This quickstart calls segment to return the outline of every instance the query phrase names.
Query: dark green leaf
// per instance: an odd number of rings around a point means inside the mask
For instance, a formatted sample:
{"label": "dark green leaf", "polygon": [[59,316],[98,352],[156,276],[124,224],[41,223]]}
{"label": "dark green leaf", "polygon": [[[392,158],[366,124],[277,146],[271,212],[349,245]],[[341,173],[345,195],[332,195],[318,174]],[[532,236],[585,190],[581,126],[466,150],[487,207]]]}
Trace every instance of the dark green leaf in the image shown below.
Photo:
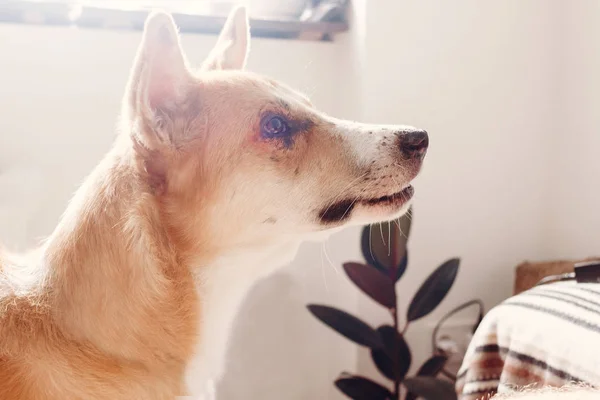
{"label": "dark green leaf", "polygon": [[411,352],[403,336],[392,326],[386,325],[378,328],[377,331],[381,337],[384,345],[384,349],[371,349],[371,355],[373,360],[379,371],[390,380],[398,379],[400,381],[406,376],[411,364]]}
{"label": "dark green leaf", "polygon": [[419,289],[413,298],[409,306],[407,316],[407,321],[413,321],[425,316],[434,310],[441,302],[445,297],[451,288],[457,275],[460,262],[459,258],[454,258],[447,261],[435,270],[426,280]]}
{"label": "dark green leaf", "polygon": [[353,376],[349,377],[345,376],[335,381],[335,385],[339,390],[352,399],[357,400],[388,400],[392,398],[392,393],[385,387],[369,379],[358,376]]}
{"label": "dark green leaf", "polygon": [[407,268],[408,260],[408,250],[407,248],[400,262],[396,271],[396,276],[395,280],[396,282],[402,277],[405,272]]}
{"label": "dark green leaf", "polygon": [[412,205],[405,214],[401,216],[398,220],[399,227],[402,235],[403,238],[404,236],[404,243],[406,244],[410,235],[412,220],[413,212]]}
{"label": "dark green leaf", "polygon": [[353,283],[374,300],[385,307],[392,309],[396,307],[396,299],[393,281],[381,272],[373,267],[368,265],[351,262],[343,264],[344,270]]}
{"label": "dark green leaf", "polygon": [[324,323],[342,335],[356,343],[371,348],[381,348],[383,345],[379,335],[374,329],[359,319],[345,312],[335,308],[322,305],[308,305],[307,307],[312,314]]}
{"label": "dark green leaf", "polygon": [[[363,256],[368,264],[373,266],[383,273],[388,274],[389,272],[386,266],[380,262],[376,256],[376,253],[382,252],[382,248],[380,246],[382,243],[381,239],[377,239],[373,240],[373,238],[375,231],[379,232],[380,226],[379,224],[373,224],[375,225],[370,225],[363,228],[361,236],[361,248]],[[374,250],[374,245],[378,247]]]}
{"label": "dark green leaf", "polygon": [[377,350],[371,349],[371,356],[373,361],[377,368],[384,376],[390,380],[394,381],[396,375],[394,362],[385,350]]}
{"label": "dark green leaf", "polygon": [[409,212],[395,221],[386,222],[365,227],[361,236],[361,246],[363,254],[367,263],[375,267],[382,272],[398,281],[404,273],[406,269],[406,261],[405,257],[407,242],[411,224],[410,209]]}
{"label": "dark green leaf", "polygon": [[428,376],[435,377],[442,370],[448,359],[448,357],[444,355],[434,355],[426,361],[422,365],[417,373],[417,376]]}
{"label": "dark green leaf", "polygon": [[[448,359],[445,355],[434,355],[426,361],[422,365],[417,373],[417,376],[427,376],[434,377],[438,375],[441,371],[446,363]],[[404,400],[415,400],[418,396],[414,393],[408,392]]]}
{"label": "dark green leaf", "polygon": [[416,377],[408,378],[403,381],[403,385],[412,393],[427,400],[456,400],[457,396],[453,384],[447,381],[431,377],[419,376],[421,377]]}

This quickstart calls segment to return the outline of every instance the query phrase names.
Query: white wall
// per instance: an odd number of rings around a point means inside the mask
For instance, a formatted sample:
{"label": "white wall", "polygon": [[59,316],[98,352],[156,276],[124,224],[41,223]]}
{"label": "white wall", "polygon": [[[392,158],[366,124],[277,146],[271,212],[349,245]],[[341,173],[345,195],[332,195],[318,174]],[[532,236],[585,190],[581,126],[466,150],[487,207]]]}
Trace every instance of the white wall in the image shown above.
{"label": "white wall", "polygon": [[[340,117],[385,123],[406,123],[429,129],[432,143],[425,168],[416,185],[415,218],[411,235],[409,269],[399,286],[404,307],[427,273],[446,259],[458,255],[464,260],[455,288],[435,314],[409,330],[409,340],[418,359],[427,355],[431,321],[453,305],[477,296],[491,306],[510,294],[514,266],[522,260],[564,256],[587,256],[594,252],[593,233],[600,225],[594,205],[598,204],[600,165],[595,154],[600,146],[598,107],[598,54],[597,1],[582,1],[572,8],[559,0],[509,0],[498,2],[425,0],[376,2],[356,1],[355,29],[332,43],[255,40],[248,68],[280,79],[309,93],[317,106]],[[0,25],[0,239],[11,247],[29,245],[52,230],[72,191],[109,146],[123,88],[140,34],[136,33],[25,26]],[[343,261],[360,259],[357,228],[334,236],[326,245],[305,245],[293,265],[256,286],[240,315],[230,354],[230,369],[220,389],[221,399],[338,399],[330,382],[343,370],[376,375],[366,354],[312,319],[303,307],[308,302],[327,303],[354,312],[376,325],[387,321],[385,313],[357,292],[337,270]],[[184,48],[196,63],[206,54],[214,38],[192,35],[183,37]],[[560,63],[562,50],[574,63]]]}
{"label": "white wall", "polygon": [[[556,134],[555,83],[554,3],[546,0],[489,2],[462,0],[457,2],[422,0],[387,2],[385,7],[369,6],[367,14],[367,45],[366,117],[367,121],[404,122],[426,128],[431,135],[431,145],[424,169],[415,186],[414,226],[409,244],[410,258],[408,270],[397,289],[403,293],[400,307],[405,307],[415,291],[432,269],[450,257],[459,256],[462,260],[461,269],[454,287],[440,308],[429,317],[411,327],[408,336],[414,351],[421,357],[431,351],[430,342],[431,324],[451,308],[474,297],[481,297],[489,307],[507,297],[511,291],[514,267],[525,259],[545,258],[545,220],[549,217],[546,196],[551,138]],[[360,305],[361,315],[370,315],[373,322],[388,321],[387,315],[366,299]],[[373,372],[372,363],[366,351],[361,353],[360,370]]]}
{"label": "white wall", "polygon": [[559,76],[561,84],[560,105],[562,120],[557,137],[552,162],[554,174],[550,181],[550,197],[555,200],[552,218],[553,224],[550,230],[552,234],[553,253],[558,257],[600,256],[600,77],[600,2],[592,0],[584,0],[575,2],[562,2],[560,8],[562,29],[564,33],[560,60],[561,64],[561,72]]}

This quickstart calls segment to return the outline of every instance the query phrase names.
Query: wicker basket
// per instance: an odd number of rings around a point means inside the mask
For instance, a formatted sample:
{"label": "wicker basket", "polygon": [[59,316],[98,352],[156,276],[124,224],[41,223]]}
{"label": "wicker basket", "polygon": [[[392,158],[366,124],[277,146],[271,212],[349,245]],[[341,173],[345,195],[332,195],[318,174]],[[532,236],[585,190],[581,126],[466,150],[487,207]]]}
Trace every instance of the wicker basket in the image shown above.
{"label": "wicker basket", "polygon": [[574,265],[579,262],[586,261],[593,261],[600,260],[600,257],[592,257],[583,260],[571,261],[567,261],[531,262],[525,262],[517,266],[516,269],[515,279],[513,293],[515,295],[534,287],[541,279],[547,276],[566,273],[574,271]]}

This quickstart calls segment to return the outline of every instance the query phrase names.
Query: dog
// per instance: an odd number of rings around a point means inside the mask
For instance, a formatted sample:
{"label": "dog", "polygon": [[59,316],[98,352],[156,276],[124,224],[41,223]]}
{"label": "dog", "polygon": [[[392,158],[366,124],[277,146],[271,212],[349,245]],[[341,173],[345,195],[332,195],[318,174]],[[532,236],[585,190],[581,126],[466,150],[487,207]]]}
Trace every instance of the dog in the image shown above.
{"label": "dog", "polygon": [[370,125],[336,119],[316,110],[305,96],[276,81],[244,71],[249,47],[249,28],[246,10],[238,7],[229,15],[215,46],[199,69],[190,68],[181,48],[177,29],[171,15],[156,10],[149,15],[126,89],[116,143],[75,194],[56,229],[38,249],[24,256],[3,252],[0,259],[0,400],[116,400],[125,399],[164,400],[188,395],[188,386],[201,387],[190,399],[213,399],[215,382],[222,374],[228,334],[239,305],[254,282],[291,261],[303,240],[319,240],[344,227],[395,219],[407,211],[413,192],[411,182],[420,171],[429,143],[426,131],[406,126]]}

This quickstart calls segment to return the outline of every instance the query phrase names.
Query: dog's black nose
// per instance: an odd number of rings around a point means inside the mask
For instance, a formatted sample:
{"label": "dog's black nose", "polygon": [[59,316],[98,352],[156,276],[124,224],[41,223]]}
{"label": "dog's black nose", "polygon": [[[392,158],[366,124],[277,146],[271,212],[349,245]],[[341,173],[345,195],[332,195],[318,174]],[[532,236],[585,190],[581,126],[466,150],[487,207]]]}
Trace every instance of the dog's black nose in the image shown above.
{"label": "dog's black nose", "polygon": [[399,136],[400,146],[400,150],[404,157],[409,158],[423,158],[427,150],[429,144],[429,140],[427,132],[423,130],[415,130],[413,131],[401,132]]}

